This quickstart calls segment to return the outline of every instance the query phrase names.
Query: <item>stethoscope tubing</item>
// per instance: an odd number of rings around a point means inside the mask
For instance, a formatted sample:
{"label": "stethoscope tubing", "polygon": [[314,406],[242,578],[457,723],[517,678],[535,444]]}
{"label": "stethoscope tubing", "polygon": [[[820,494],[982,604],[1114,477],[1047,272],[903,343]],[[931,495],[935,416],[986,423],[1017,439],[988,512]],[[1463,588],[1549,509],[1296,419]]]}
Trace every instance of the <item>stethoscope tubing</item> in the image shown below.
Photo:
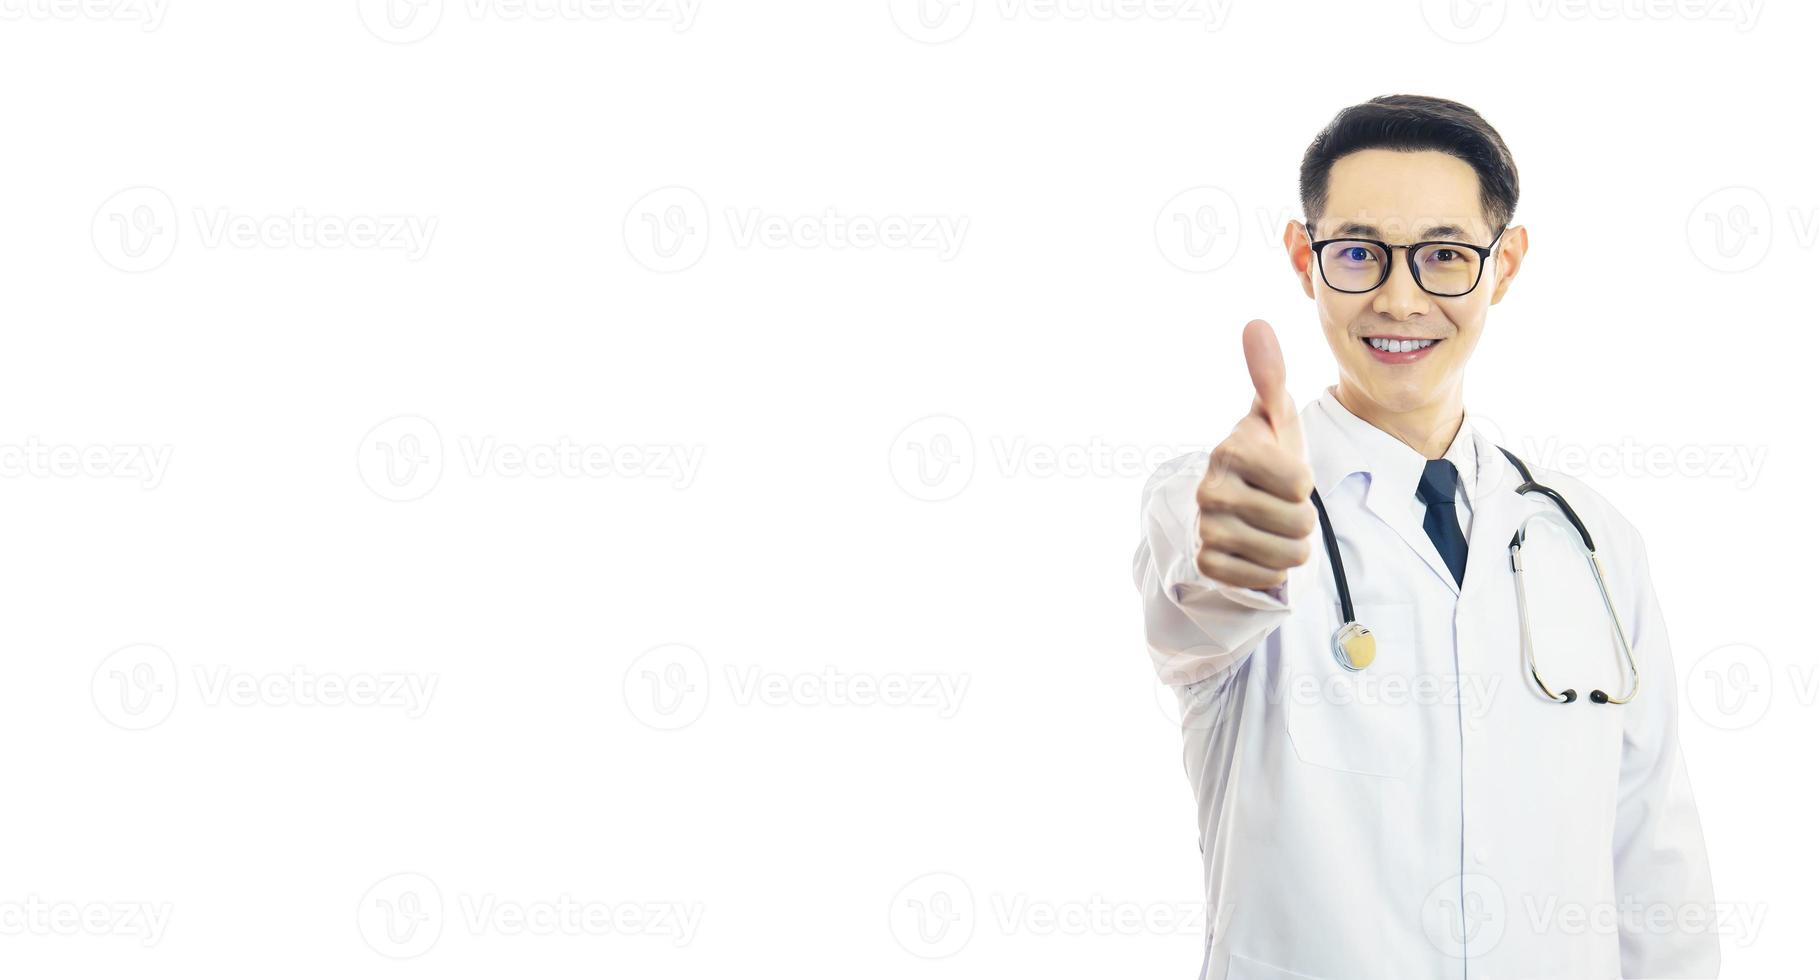
{"label": "stethoscope tubing", "polygon": [[[1514,491],[1520,495],[1538,492],[1552,501],[1577,534],[1601,596],[1612,630],[1623,651],[1629,675],[1628,689],[1622,697],[1613,697],[1600,690],[1593,690],[1589,699],[1592,703],[1625,704],[1634,699],[1640,689],[1640,673],[1629,641],[1623,630],[1591,534],[1572,507],[1556,489],[1537,483],[1525,464],[1509,450],[1497,447],[1515,467],[1524,480]],[[1557,693],[1543,681],[1536,662],[1528,615],[1528,605],[1521,556],[1529,521],[1541,518],[1557,522],[1559,518],[1552,512],[1543,511],[1525,518],[1512,537],[1509,547],[1516,588],[1520,639],[1526,666],[1542,693],[1557,704],[1577,701],[1577,691],[1569,688]],[[1335,656],[1346,670],[1363,670],[1349,659],[1340,639],[1351,632],[1366,631],[1358,624],[1334,529],[1317,490],[1311,492],[1341,607],[1342,624],[1334,639]]]}

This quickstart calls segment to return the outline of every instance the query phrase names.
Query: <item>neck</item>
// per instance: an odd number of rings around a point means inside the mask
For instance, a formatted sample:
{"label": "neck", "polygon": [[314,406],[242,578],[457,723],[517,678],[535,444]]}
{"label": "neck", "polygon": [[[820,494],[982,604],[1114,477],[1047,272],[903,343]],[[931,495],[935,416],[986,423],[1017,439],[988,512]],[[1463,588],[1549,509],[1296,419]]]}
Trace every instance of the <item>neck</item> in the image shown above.
{"label": "neck", "polygon": [[1457,388],[1441,399],[1408,411],[1396,412],[1385,408],[1351,387],[1342,378],[1335,391],[1336,398],[1348,411],[1414,449],[1428,460],[1441,458],[1456,436],[1463,422],[1463,393]]}

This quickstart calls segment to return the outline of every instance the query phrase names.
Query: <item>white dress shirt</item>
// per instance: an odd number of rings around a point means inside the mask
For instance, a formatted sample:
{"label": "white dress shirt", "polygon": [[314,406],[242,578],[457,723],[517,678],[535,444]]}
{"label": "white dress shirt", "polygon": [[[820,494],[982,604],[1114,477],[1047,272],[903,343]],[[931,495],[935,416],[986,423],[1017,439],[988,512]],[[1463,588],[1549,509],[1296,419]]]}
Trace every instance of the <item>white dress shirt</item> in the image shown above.
{"label": "white dress shirt", "polygon": [[[1427,508],[1415,492],[1428,460],[1417,450],[1354,414],[1339,401],[1330,386],[1317,401],[1317,406],[1359,450],[1368,469],[1364,471],[1370,481],[1388,483],[1397,493],[1406,484],[1411,510],[1418,524],[1424,520]],[[1442,457],[1454,463],[1459,475],[1455,496],[1456,511],[1462,531],[1469,541],[1472,504],[1478,468],[1471,432],[1462,419],[1458,431]]]}

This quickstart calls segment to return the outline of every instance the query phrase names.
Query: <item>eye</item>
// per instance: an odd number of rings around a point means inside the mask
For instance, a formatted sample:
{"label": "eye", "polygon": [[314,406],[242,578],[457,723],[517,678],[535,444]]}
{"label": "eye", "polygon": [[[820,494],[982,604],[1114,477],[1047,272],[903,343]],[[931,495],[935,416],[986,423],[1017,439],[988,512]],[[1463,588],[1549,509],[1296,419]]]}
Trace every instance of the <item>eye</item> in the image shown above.
{"label": "eye", "polygon": [[1346,246],[1341,253],[1342,260],[1349,262],[1361,264],[1374,260],[1374,254],[1372,250],[1364,246]]}

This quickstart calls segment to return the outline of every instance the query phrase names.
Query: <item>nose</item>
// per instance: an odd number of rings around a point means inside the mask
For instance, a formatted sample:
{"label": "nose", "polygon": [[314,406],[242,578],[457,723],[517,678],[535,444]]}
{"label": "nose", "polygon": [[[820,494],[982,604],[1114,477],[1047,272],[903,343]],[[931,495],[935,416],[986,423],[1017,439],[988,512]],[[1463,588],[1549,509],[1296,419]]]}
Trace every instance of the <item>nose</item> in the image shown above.
{"label": "nose", "polygon": [[1403,255],[1403,249],[1394,249],[1389,276],[1376,292],[1372,302],[1374,311],[1389,318],[1400,321],[1429,312],[1429,297],[1415,281]]}

